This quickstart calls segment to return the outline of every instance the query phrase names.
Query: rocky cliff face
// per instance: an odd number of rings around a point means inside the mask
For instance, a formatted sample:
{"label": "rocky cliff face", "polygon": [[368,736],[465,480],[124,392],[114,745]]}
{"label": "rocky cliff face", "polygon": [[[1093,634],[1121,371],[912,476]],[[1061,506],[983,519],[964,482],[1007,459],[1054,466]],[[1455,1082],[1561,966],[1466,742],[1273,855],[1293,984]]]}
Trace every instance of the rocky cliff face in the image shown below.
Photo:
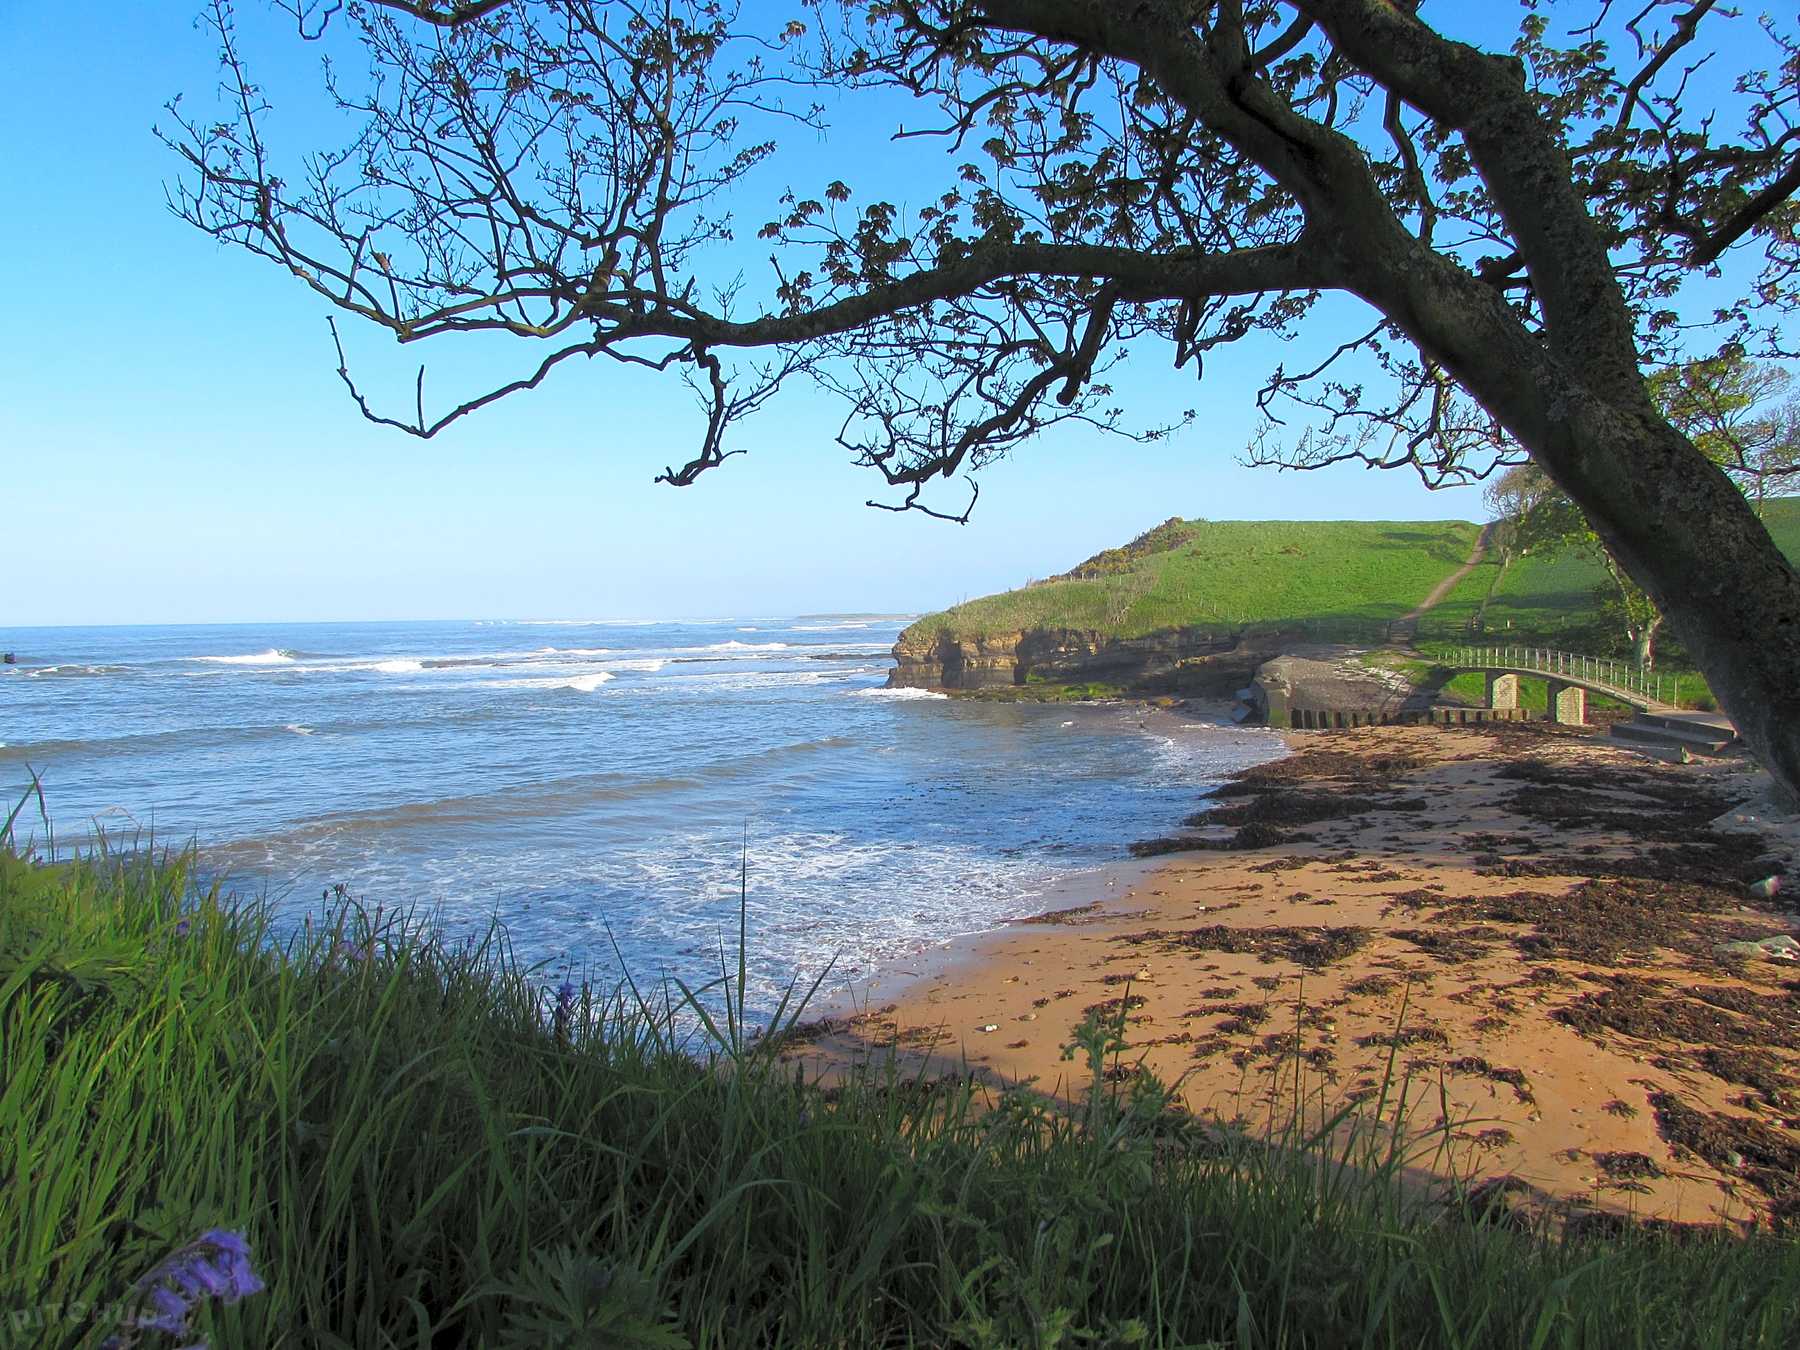
{"label": "rocky cliff face", "polygon": [[[1235,633],[1222,636],[1217,630],[1170,629],[1135,638],[1115,638],[1087,631],[1058,628],[969,637],[950,636],[940,632],[902,634],[893,651],[897,666],[888,679],[889,686],[964,690],[1042,682],[1054,684],[1104,683],[1139,689],[1174,680],[1185,669],[1243,656],[1243,661],[1226,661],[1253,670],[1262,649],[1244,646]],[[1219,678],[1236,678],[1235,671]]]}

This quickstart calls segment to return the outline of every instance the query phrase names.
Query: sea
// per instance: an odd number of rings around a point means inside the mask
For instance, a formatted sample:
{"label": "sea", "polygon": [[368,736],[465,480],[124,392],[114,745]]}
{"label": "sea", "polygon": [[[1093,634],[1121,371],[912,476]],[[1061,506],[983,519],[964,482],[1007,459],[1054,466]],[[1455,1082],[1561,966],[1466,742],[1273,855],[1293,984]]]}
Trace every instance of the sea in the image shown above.
{"label": "sea", "polygon": [[929,949],[1039,911],[1127,853],[1129,841],[1170,832],[1226,774],[1283,753],[1277,737],[1196,714],[1150,713],[1136,704],[1036,705],[964,700],[885,686],[892,645],[909,615],[837,615],[704,621],[564,620],[0,629],[0,764],[1,816],[41,781],[48,821],[33,798],[15,824],[19,840],[70,852],[105,836],[110,847],[194,847],[203,876],[272,902],[280,926],[301,923],[340,884],[364,903],[422,914],[452,938],[476,935],[497,919],[536,978],[706,982],[735,967],[742,907],[752,1015],[766,1016],[791,986],[839,990]]}

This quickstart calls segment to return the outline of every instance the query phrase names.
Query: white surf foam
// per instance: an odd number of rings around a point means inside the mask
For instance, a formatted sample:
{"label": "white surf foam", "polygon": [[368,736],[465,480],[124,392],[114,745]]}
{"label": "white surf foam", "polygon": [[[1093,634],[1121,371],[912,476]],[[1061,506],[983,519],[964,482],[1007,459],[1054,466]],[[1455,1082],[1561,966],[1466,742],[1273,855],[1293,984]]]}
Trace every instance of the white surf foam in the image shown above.
{"label": "white surf foam", "polygon": [[233,665],[291,665],[295,663],[295,657],[290,653],[275,649],[270,649],[261,653],[224,655],[208,655],[195,657],[190,659],[218,664]]}
{"label": "white surf foam", "polygon": [[95,676],[114,674],[126,672],[129,668],[124,666],[65,664],[57,664],[48,666],[32,668],[11,667],[10,671],[34,678],[45,676],[62,677]]}
{"label": "white surf foam", "polygon": [[800,687],[839,684],[882,673],[884,668],[875,666],[843,667],[827,667],[819,669],[763,671],[721,670],[703,670],[681,677],[684,685],[703,686],[710,690],[743,690],[763,688]]}
{"label": "white surf foam", "polygon": [[[531,649],[481,652],[442,652],[411,657],[319,658],[296,660],[293,654],[283,652],[279,665],[301,674],[320,675],[367,673],[398,674],[467,675],[489,669],[553,669],[570,666],[587,666],[592,659],[620,650],[615,648],[560,648],[548,646]],[[265,663],[261,658],[196,658],[244,665]]]}
{"label": "white surf foam", "polygon": [[495,680],[483,687],[500,688],[566,689],[586,693],[592,693],[605,683],[614,678],[610,671],[598,671],[571,677],[541,677]]}
{"label": "white surf foam", "polygon": [[[738,855],[736,838],[688,836],[678,843],[610,849],[603,864],[608,881],[661,897],[657,906],[626,916],[617,932],[630,948],[652,953],[669,967],[716,971],[718,939],[734,942],[739,886],[736,866],[718,866],[720,856],[747,865],[749,921],[765,960],[750,995],[765,1007],[773,1007],[793,974],[807,981],[831,966],[827,987],[837,987],[873,969],[1041,907],[1032,900],[1067,870],[1026,858],[995,858],[976,848],[949,844],[922,850],[906,844],[858,841],[829,829],[760,835],[753,829],[746,854]],[[552,915],[533,914],[533,923],[554,922],[558,940],[602,951],[612,938],[591,907],[570,907]],[[892,884],[896,874],[908,878],[904,888]]]}
{"label": "white surf foam", "polygon": [[876,687],[865,689],[849,691],[850,696],[883,698],[902,700],[937,699],[947,699],[949,695],[936,691],[910,687]]}

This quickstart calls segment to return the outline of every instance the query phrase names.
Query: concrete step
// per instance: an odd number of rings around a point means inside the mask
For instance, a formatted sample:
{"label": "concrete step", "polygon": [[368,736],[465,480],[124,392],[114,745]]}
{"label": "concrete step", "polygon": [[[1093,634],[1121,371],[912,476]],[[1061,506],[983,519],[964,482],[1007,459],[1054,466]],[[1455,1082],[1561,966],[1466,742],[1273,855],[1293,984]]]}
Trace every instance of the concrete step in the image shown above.
{"label": "concrete step", "polygon": [[1692,730],[1724,740],[1736,739],[1737,733],[1735,726],[1724,714],[1695,711],[1670,710],[1654,712],[1647,711],[1637,714],[1638,721],[1649,725],[1672,729]]}
{"label": "concrete step", "polygon": [[1640,718],[1632,721],[1614,723],[1610,733],[1615,738],[1648,748],[1671,750],[1686,749],[1695,754],[1719,754],[1733,744],[1736,735],[1721,736],[1715,732],[1696,728],[1651,724]]}

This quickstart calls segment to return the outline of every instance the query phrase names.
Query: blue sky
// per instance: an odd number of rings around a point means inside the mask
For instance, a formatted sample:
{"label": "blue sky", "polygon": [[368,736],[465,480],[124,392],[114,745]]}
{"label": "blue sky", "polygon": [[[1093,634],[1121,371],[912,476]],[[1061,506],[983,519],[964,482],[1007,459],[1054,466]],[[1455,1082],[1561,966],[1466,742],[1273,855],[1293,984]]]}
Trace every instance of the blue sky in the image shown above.
{"label": "blue sky", "polygon": [[[162,186],[174,163],[150,132],[169,96],[182,91],[203,107],[215,81],[212,42],[193,26],[194,0],[56,6],[0,0],[0,114],[9,130],[0,248],[9,261],[12,321],[0,330],[0,438],[7,481],[5,527],[12,568],[0,625],[488,617],[664,617],[931,609],[1057,570],[1171,515],[1223,518],[1480,518],[1478,491],[1426,492],[1411,475],[1347,468],[1302,475],[1241,468],[1255,379],[1291,349],[1246,345],[1225,355],[1198,389],[1148,346],[1128,383],[1150,420],[1195,405],[1196,426],[1163,445],[1138,446],[1083,431],[1058,432],[985,472],[980,507],[967,527],[862,506],[881,484],[831,443],[835,409],[810,391],[790,394],[740,435],[751,452],[684,491],[651,485],[654,471],[689,458],[697,426],[686,390],[616,369],[584,366],[425,443],[363,422],[336,379],[322,303],[276,268],[217,246],[167,213]],[[295,42],[257,43],[267,10],[247,0],[242,19],[273,89],[309,86],[316,52]],[[411,386],[378,333],[347,330],[354,358],[393,376],[377,390],[404,398]],[[479,377],[483,351],[446,348],[425,353],[437,390]],[[807,166],[832,164],[830,139],[801,149]],[[305,122],[284,116],[289,145],[305,143]]]}

